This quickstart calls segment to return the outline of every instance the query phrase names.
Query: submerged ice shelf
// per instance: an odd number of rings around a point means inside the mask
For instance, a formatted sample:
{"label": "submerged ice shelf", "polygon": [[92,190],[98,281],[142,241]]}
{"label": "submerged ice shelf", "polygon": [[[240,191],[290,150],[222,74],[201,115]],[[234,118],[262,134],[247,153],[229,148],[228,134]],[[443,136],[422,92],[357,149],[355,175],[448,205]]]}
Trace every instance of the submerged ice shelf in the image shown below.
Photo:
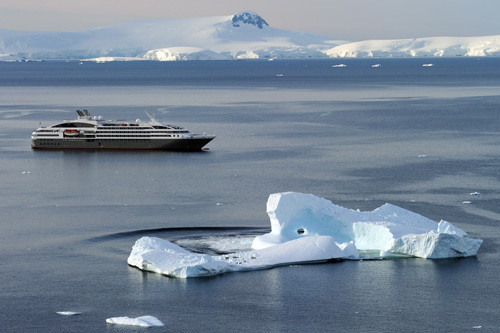
{"label": "submerged ice shelf", "polygon": [[128,264],[143,270],[180,278],[207,276],[229,272],[261,269],[292,264],[322,262],[335,259],[360,259],[358,251],[379,251],[381,257],[406,256],[435,259],[442,258],[475,256],[483,240],[468,238],[464,231],[443,220],[438,223],[415,213],[387,203],[371,212],[362,212],[337,206],[330,201],[310,194],[289,192],[271,194],[267,203],[267,210],[271,224],[271,232],[254,238],[252,245],[252,250],[217,256],[190,252],[175,244],[163,239],[151,237],[143,237],[135,242],[128,260]]}

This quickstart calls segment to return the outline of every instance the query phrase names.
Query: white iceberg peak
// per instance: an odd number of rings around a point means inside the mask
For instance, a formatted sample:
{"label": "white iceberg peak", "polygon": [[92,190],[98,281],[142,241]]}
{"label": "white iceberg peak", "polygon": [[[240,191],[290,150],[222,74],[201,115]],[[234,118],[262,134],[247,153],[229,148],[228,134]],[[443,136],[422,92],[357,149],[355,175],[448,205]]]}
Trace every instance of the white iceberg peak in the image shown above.
{"label": "white iceberg peak", "polygon": [[438,223],[415,213],[394,205],[386,204],[370,212],[362,212],[345,208],[335,205],[331,201],[308,194],[289,192],[269,195],[267,210],[271,223],[271,233],[255,237],[252,247],[256,249],[260,249],[306,236],[317,235],[328,235],[343,243],[353,241],[357,250],[376,250],[381,251],[381,255],[390,252],[412,256],[427,258],[462,257],[475,256],[483,241],[464,237],[468,235],[462,230],[445,221]]}
{"label": "white iceberg peak", "polygon": [[442,220],[441,220],[438,225],[437,233],[442,233],[456,235],[460,237],[464,237],[467,236],[467,233],[461,229],[452,225],[452,224],[446,221]]}

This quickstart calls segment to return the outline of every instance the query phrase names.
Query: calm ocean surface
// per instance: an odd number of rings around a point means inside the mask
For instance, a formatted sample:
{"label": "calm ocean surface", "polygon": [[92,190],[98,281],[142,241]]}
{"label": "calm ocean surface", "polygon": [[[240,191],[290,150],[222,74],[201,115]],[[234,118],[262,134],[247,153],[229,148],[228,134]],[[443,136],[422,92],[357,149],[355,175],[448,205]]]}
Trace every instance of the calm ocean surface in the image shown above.
{"label": "calm ocean surface", "polygon": [[[42,62],[0,63],[0,326],[3,332],[133,332],[147,329],[106,325],[106,317],[153,315],[167,326],[149,330],[172,332],[499,332],[500,320],[500,58],[424,59],[353,59],[161,63],[141,62],[112,63]],[[241,250],[255,235],[268,232],[270,225],[265,209],[268,194],[284,191],[311,193],[348,208],[370,210],[388,202],[436,220],[444,219],[467,231],[471,237],[485,240],[476,258],[444,260],[402,259],[396,260],[352,261],[318,265],[301,265],[187,280],[169,278],[129,267],[126,261],[134,242],[144,235],[162,237],[199,252],[215,253],[225,250]],[[146,118],[145,110],[170,123],[217,135],[206,153],[143,152],[97,152],[31,151],[30,134],[37,127],[76,117],[75,109],[84,109],[108,119]],[[57,311],[82,312],[76,316],[58,316]]]}

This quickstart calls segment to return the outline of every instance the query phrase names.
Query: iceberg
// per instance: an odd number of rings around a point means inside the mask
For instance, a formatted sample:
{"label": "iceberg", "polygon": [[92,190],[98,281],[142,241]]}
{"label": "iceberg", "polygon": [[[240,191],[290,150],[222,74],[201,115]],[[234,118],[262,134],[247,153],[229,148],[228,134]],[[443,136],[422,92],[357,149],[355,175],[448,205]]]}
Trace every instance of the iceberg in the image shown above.
{"label": "iceberg", "polygon": [[81,313],[82,312],[66,311],[60,311],[55,313],[57,313],[57,314],[65,316],[69,316],[80,315]]}
{"label": "iceberg", "polygon": [[358,250],[380,251],[382,257],[392,254],[404,255],[425,258],[443,258],[475,256],[483,240],[468,238],[466,232],[448,222],[443,220],[438,223],[418,214],[394,205],[386,204],[370,212],[361,212],[357,210],[348,209],[334,204],[330,201],[310,194],[288,192],[271,194],[267,203],[267,212],[271,221],[271,233],[255,237],[251,248],[259,249],[296,239],[313,235],[329,235],[339,242],[344,243],[352,241]]}
{"label": "iceberg", "polygon": [[293,192],[270,194],[267,203],[267,210],[271,225],[271,232],[254,238],[250,250],[216,256],[190,252],[175,244],[166,240],[154,237],[143,237],[136,241],[128,258],[128,264],[143,270],[179,278],[185,278],[215,275],[230,272],[256,270],[286,265],[325,262],[332,260],[353,259],[361,259],[359,251],[379,251],[380,257],[407,256],[434,259],[475,256],[483,240],[468,238],[463,230],[443,220],[438,223],[425,217],[397,206],[386,204],[370,212],[348,209],[334,204],[330,201],[313,195]]}
{"label": "iceberg", "polygon": [[148,316],[143,316],[135,318],[123,317],[115,317],[106,319],[106,322],[109,324],[128,325],[130,326],[153,327],[160,327],[165,325],[158,319],[156,317],[147,315]]}

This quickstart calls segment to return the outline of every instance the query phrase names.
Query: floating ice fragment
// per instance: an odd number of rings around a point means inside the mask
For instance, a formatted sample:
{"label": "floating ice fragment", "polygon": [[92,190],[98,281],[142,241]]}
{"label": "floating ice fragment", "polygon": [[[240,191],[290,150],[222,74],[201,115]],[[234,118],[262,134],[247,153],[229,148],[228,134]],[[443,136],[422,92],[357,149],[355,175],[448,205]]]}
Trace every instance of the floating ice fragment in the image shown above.
{"label": "floating ice fragment", "polygon": [[152,327],[159,326],[164,326],[164,325],[160,320],[153,316],[145,315],[147,316],[136,317],[138,318],[120,317],[115,317],[106,319],[106,322],[109,324],[128,325],[131,326]]}
{"label": "floating ice fragment", "polygon": [[80,312],[64,311],[59,311],[61,312],[56,312],[57,314],[67,316],[79,315],[82,313]]}

